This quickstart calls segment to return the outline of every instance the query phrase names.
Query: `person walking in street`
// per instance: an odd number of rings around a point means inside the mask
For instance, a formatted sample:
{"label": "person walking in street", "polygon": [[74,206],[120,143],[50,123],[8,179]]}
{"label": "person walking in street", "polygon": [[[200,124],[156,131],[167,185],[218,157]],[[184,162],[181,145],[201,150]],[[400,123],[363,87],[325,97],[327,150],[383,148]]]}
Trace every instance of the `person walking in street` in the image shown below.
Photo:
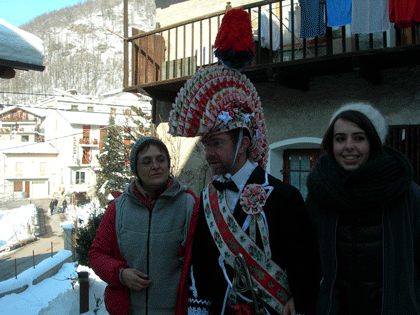
{"label": "person walking in street", "polygon": [[[175,136],[193,137],[200,136],[205,149],[207,161],[215,177],[202,192],[198,222],[195,230],[190,274],[191,284],[188,314],[300,314],[314,314],[320,278],[320,271],[315,229],[311,226],[303,198],[297,189],[269,175],[266,170],[268,144],[262,106],[255,88],[248,78],[232,67],[218,65],[202,69],[189,79],[178,94],[169,117],[170,133]],[[248,12],[234,9],[225,14],[217,38],[230,31],[229,20],[251,32],[250,48],[253,44]],[[247,52],[224,53],[215,51],[225,63],[224,56],[245,56]],[[229,65],[237,65],[238,60],[230,60]],[[224,46],[216,39],[215,47]]]}
{"label": "person walking in street", "polygon": [[53,198],[50,202],[50,206],[49,204],[50,210],[50,214],[53,215],[54,209],[54,202],[55,198]]}
{"label": "person walking in street", "polygon": [[420,314],[420,244],[420,188],[413,180],[413,170],[407,158],[400,152],[384,145],[387,133],[387,128],[384,117],[371,104],[353,103],[344,106],[334,113],[321,145],[321,155],[307,180],[308,194],[306,203],[311,219],[317,230],[323,278],[318,299],[317,315],[348,315],[352,314],[367,315]]}
{"label": "person walking in street", "polygon": [[67,207],[67,201],[65,197],[62,203],[62,209],[64,213]]}
{"label": "person walking in street", "polygon": [[58,205],[58,198],[54,198],[53,201],[53,213],[57,213],[58,209],[57,207]]}
{"label": "person walking in street", "polygon": [[163,142],[154,137],[143,137],[134,144],[130,154],[130,167],[137,179],[126,187],[125,191],[109,204],[98,229],[89,253],[89,263],[96,274],[108,284],[105,293],[105,304],[108,312],[112,315],[118,314],[143,315],[164,315],[175,314],[177,303],[187,303],[177,299],[178,286],[188,287],[187,282],[180,283],[183,263],[188,263],[189,258],[185,256],[186,249],[192,246],[191,240],[188,243],[190,220],[196,220],[198,212],[198,200],[192,191],[170,175],[170,158],[168,150]]}

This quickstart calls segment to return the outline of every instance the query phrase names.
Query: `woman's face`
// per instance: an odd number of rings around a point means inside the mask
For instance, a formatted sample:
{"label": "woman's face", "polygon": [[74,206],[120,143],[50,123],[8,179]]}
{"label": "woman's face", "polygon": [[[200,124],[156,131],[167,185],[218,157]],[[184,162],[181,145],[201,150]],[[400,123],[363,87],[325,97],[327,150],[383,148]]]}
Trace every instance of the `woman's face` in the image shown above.
{"label": "woman's face", "polygon": [[142,183],[142,187],[147,191],[152,192],[160,188],[165,185],[168,179],[169,175],[169,162],[165,153],[165,152],[154,145],[150,145],[146,150],[146,148],[142,150],[137,153],[137,170],[138,176]]}
{"label": "woman's face", "polygon": [[370,143],[364,131],[355,124],[349,121],[339,119],[334,123],[333,133],[334,131],[333,140],[333,147],[334,157],[336,161],[344,170],[353,171],[368,161],[370,150]]}

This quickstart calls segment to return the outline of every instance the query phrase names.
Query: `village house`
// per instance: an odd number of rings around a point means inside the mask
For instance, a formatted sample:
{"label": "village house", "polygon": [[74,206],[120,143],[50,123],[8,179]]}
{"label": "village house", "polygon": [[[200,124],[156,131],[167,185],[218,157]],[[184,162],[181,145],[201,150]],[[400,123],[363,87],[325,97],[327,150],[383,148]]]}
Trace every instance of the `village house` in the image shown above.
{"label": "village house", "polygon": [[12,200],[28,198],[47,198],[51,195],[52,189],[51,185],[55,176],[55,164],[59,151],[50,144],[43,142],[0,142],[0,198],[5,199]]}
{"label": "village house", "polygon": [[42,109],[14,106],[12,107],[8,107],[1,111],[0,112],[0,141],[29,142],[42,142],[43,138],[40,132],[39,127],[46,114],[46,110]]}
{"label": "village house", "polygon": [[[74,200],[83,199],[93,195],[96,183],[96,172],[102,170],[97,158],[102,145],[102,140],[105,136],[111,113],[114,117],[117,124],[137,128],[128,117],[132,117],[142,122],[144,127],[148,127],[148,117],[151,113],[150,99],[139,94],[125,93],[120,90],[112,91],[95,98],[78,95],[76,91],[57,91],[57,95],[41,101],[32,107],[20,107],[16,106],[4,109],[0,114],[0,198],[5,199],[38,198],[45,198],[70,194]],[[140,108],[145,113],[146,117],[138,117],[132,112],[131,105]]]}
{"label": "village house", "polygon": [[[58,193],[71,192],[83,199],[94,194],[96,182],[96,174],[101,168],[97,158],[100,152],[111,114],[115,117],[116,124],[124,126],[137,127],[132,125],[132,121],[126,119],[130,116],[141,121],[146,128],[148,124],[146,118],[134,116],[131,110],[131,105],[143,108],[146,113],[150,113],[150,106],[148,101],[141,101],[142,97],[135,96],[137,101],[133,100],[127,103],[125,99],[100,101],[90,101],[86,99],[82,102],[63,100],[59,97],[53,102],[58,109],[50,109],[39,129],[45,136],[45,142],[51,143],[60,153],[55,161],[56,175],[52,189]],[[74,109],[75,103],[79,105]],[[44,101],[44,105],[49,104]]]}
{"label": "village house", "polygon": [[[262,102],[270,146],[267,169],[272,175],[296,186],[306,196],[306,177],[320,155],[319,146],[331,116],[342,104],[350,102],[370,102],[383,113],[389,126],[387,144],[400,150],[409,158],[414,168],[416,183],[420,181],[420,159],[418,147],[420,132],[420,65],[420,34],[418,25],[405,28],[395,28],[392,22],[385,31],[369,33],[354,33],[352,25],[336,27],[323,26],[322,34],[309,38],[301,38],[301,26],[310,22],[302,20],[302,9],[296,0],[254,2],[250,1],[215,1],[204,3],[198,0],[178,1],[156,0],[157,29],[146,33],[133,30],[127,41],[126,55],[134,57],[125,64],[124,91],[145,93],[153,98],[153,120],[161,137],[166,138],[168,116],[177,93],[188,79],[200,68],[216,62],[212,56],[212,45],[227,7],[241,7],[249,12],[253,28],[256,57],[254,63],[242,70],[255,85]],[[188,177],[186,183],[198,193],[203,187],[203,176],[207,176],[194,157],[197,150],[188,151],[181,148],[182,155],[185,159],[178,175],[183,181],[183,172],[194,173],[195,177]],[[195,144],[199,139],[191,139]]]}
{"label": "village house", "polygon": [[58,89],[54,89],[54,95],[43,99],[32,106],[36,108],[47,109],[56,109],[66,111],[71,111],[103,113],[110,113],[116,115],[127,115],[131,114],[131,105],[139,108],[147,115],[151,114],[150,98],[139,93],[128,93],[124,92],[120,89],[107,92],[98,96],[80,95],[77,90],[72,90],[62,91]]}

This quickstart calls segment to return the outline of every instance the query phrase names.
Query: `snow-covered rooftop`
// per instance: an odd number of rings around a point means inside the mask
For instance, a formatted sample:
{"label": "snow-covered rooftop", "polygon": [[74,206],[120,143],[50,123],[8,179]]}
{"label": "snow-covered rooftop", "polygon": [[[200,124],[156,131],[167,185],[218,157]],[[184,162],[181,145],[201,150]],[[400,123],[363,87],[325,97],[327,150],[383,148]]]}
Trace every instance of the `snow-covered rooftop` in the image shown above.
{"label": "snow-covered rooftop", "polygon": [[47,113],[47,110],[45,109],[36,108],[21,106],[13,106],[11,107],[6,107],[2,110],[0,110],[0,115],[1,115],[10,111],[12,111],[19,108],[37,116],[41,117],[45,117]]}
{"label": "snow-covered rooftop", "polygon": [[[89,125],[104,126],[109,124],[110,113],[94,113],[88,112],[66,111],[62,111],[58,110],[57,112],[61,115],[71,124],[85,125]],[[117,124],[124,124],[125,120],[125,115],[116,115],[115,120]],[[146,122],[144,118],[140,117],[136,117],[138,120]]]}
{"label": "snow-covered rooftop", "polygon": [[42,40],[38,37],[30,33],[20,29],[12,25],[0,18],[0,65],[12,67],[14,68],[27,70],[28,69],[41,71],[45,68],[43,64],[44,54],[44,45]]}
{"label": "snow-covered rooftop", "polygon": [[0,142],[0,150],[2,153],[9,154],[19,153],[22,154],[57,154],[60,152],[49,143],[43,142],[36,143],[38,142],[14,142],[8,141],[6,142]]}

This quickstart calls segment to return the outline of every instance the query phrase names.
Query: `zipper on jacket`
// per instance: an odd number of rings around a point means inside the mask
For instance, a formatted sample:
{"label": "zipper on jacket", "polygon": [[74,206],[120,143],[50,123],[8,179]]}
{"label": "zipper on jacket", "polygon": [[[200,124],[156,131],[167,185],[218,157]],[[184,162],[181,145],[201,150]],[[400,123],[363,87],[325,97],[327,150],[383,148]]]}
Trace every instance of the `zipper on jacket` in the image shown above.
{"label": "zipper on jacket", "polygon": [[330,294],[330,303],[329,308],[327,313],[328,315],[331,313],[333,292],[334,292],[334,287],[337,275],[338,264],[337,251],[336,246],[337,248],[337,233],[339,217],[338,214],[336,220],[335,225],[335,229],[334,236],[335,243],[333,246],[333,254],[335,258],[335,267],[333,279],[332,286]]}
{"label": "zipper on jacket", "polygon": [[352,279],[351,284],[353,295],[353,303],[354,301],[352,312],[358,315],[360,306],[359,303],[359,297],[360,291],[358,271],[359,266],[358,259],[358,223],[361,220],[352,220],[351,225],[352,248]]}
{"label": "zipper on jacket", "polygon": [[[149,275],[149,265],[150,253],[149,255],[150,247],[150,233],[152,214],[152,210],[150,210],[149,213],[149,221],[148,228],[147,247],[147,275]],[[148,315],[148,299],[149,295],[148,294],[148,288],[149,290],[148,286],[146,289],[146,315]],[[150,280],[149,277],[148,280]]]}
{"label": "zipper on jacket", "polygon": [[381,225],[382,227],[382,274],[382,290],[381,309],[381,314],[385,314],[384,305],[385,284],[385,280],[384,282],[385,276],[385,252],[384,254],[385,246],[385,234],[384,232],[385,228],[384,226],[385,218],[386,204],[384,203],[381,217],[382,219]]}

